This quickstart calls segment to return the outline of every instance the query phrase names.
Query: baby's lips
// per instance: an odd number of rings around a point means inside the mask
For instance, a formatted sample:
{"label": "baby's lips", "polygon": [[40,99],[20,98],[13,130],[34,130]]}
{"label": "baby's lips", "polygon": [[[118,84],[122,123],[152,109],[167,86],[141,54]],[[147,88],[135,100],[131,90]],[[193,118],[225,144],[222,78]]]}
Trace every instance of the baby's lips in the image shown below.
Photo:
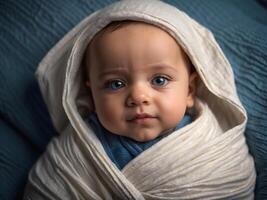
{"label": "baby's lips", "polygon": [[157,118],[155,116],[145,113],[139,113],[134,115],[130,117],[128,117],[130,118],[126,120],[128,121],[132,121],[141,119],[152,118]]}

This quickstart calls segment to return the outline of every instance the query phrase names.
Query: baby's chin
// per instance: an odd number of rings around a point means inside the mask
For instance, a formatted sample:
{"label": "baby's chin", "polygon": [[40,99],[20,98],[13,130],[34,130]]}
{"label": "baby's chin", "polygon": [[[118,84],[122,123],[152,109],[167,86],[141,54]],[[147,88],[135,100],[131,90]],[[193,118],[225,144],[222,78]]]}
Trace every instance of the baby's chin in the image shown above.
{"label": "baby's chin", "polygon": [[155,139],[162,134],[158,133],[159,134],[146,134],[148,133],[144,134],[136,135],[125,136],[128,137],[135,141],[140,142],[147,142],[151,141]]}
{"label": "baby's chin", "polygon": [[125,137],[138,142],[148,142],[153,140],[160,136],[165,135],[167,135],[174,131],[174,128],[164,128],[166,129],[160,128],[156,128],[152,127],[154,128],[147,128],[139,129],[133,130],[135,129],[129,130],[129,128],[127,132],[127,130],[120,130],[118,129],[114,130],[110,130],[111,133]]}
{"label": "baby's chin", "polygon": [[138,142],[148,142],[153,140],[160,136],[165,135],[167,135],[173,132],[174,130],[174,128],[171,128],[157,132],[151,131],[153,132],[146,132],[142,134],[135,134],[133,133],[129,135],[125,135],[125,137],[128,137]]}

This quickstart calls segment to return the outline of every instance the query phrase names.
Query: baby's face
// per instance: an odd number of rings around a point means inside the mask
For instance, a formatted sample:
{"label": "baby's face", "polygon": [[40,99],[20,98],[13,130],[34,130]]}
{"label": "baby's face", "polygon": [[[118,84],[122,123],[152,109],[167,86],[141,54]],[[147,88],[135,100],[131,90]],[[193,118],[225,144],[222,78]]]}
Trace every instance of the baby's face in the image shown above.
{"label": "baby's face", "polygon": [[104,127],[115,134],[122,135],[133,139],[137,141],[147,141],[153,139],[176,126],[184,116],[187,107],[192,107],[194,102],[191,82],[193,82],[188,69],[188,60],[183,52],[174,39],[166,32],[152,25],[141,23],[135,23],[126,25],[113,31],[108,31],[96,37],[90,45],[86,53],[87,64],[89,65],[89,80],[87,84],[91,91],[97,116]]}

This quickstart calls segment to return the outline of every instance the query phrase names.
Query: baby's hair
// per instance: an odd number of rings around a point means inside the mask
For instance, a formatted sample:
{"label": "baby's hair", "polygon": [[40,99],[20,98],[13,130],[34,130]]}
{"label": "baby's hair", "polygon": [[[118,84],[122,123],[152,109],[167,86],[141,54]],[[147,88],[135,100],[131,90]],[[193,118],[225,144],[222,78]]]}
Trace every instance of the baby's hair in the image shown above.
{"label": "baby's hair", "polygon": [[126,26],[129,25],[141,23],[146,23],[144,22],[129,20],[124,20],[122,21],[114,21],[108,24],[101,32],[104,33],[107,31],[108,31],[112,32],[116,30]]}

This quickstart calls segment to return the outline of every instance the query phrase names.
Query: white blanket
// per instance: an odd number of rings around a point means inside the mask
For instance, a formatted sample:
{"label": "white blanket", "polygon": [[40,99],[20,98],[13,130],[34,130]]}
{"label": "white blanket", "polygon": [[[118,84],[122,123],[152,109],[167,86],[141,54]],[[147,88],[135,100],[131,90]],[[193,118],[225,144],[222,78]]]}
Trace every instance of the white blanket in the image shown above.
{"label": "white blanket", "polygon": [[[111,5],[91,15],[80,23],[59,42],[47,55],[40,64],[37,73],[39,83],[54,124],[60,135],[52,140],[48,146],[47,151],[39,160],[31,171],[25,194],[25,199],[167,199],[253,199],[254,186],[256,177],[253,159],[249,154],[244,135],[247,118],[246,112],[238,99],[235,87],[232,69],[210,32],[182,12],[171,6],[156,0],[124,0]],[[141,154],[125,166],[122,171],[118,170],[106,154],[100,142],[88,125],[83,119],[91,109],[86,91],[82,83],[82,70],[81,65],[84,52],[88,44],[95,34],[111,22],[126,19],[146,22],[161,27],[174,37],[188,55],[195,67],[201,79],[198,85],[197,99],[196,103],[197,117],[194,122],[176,131],[163,139]]]}

